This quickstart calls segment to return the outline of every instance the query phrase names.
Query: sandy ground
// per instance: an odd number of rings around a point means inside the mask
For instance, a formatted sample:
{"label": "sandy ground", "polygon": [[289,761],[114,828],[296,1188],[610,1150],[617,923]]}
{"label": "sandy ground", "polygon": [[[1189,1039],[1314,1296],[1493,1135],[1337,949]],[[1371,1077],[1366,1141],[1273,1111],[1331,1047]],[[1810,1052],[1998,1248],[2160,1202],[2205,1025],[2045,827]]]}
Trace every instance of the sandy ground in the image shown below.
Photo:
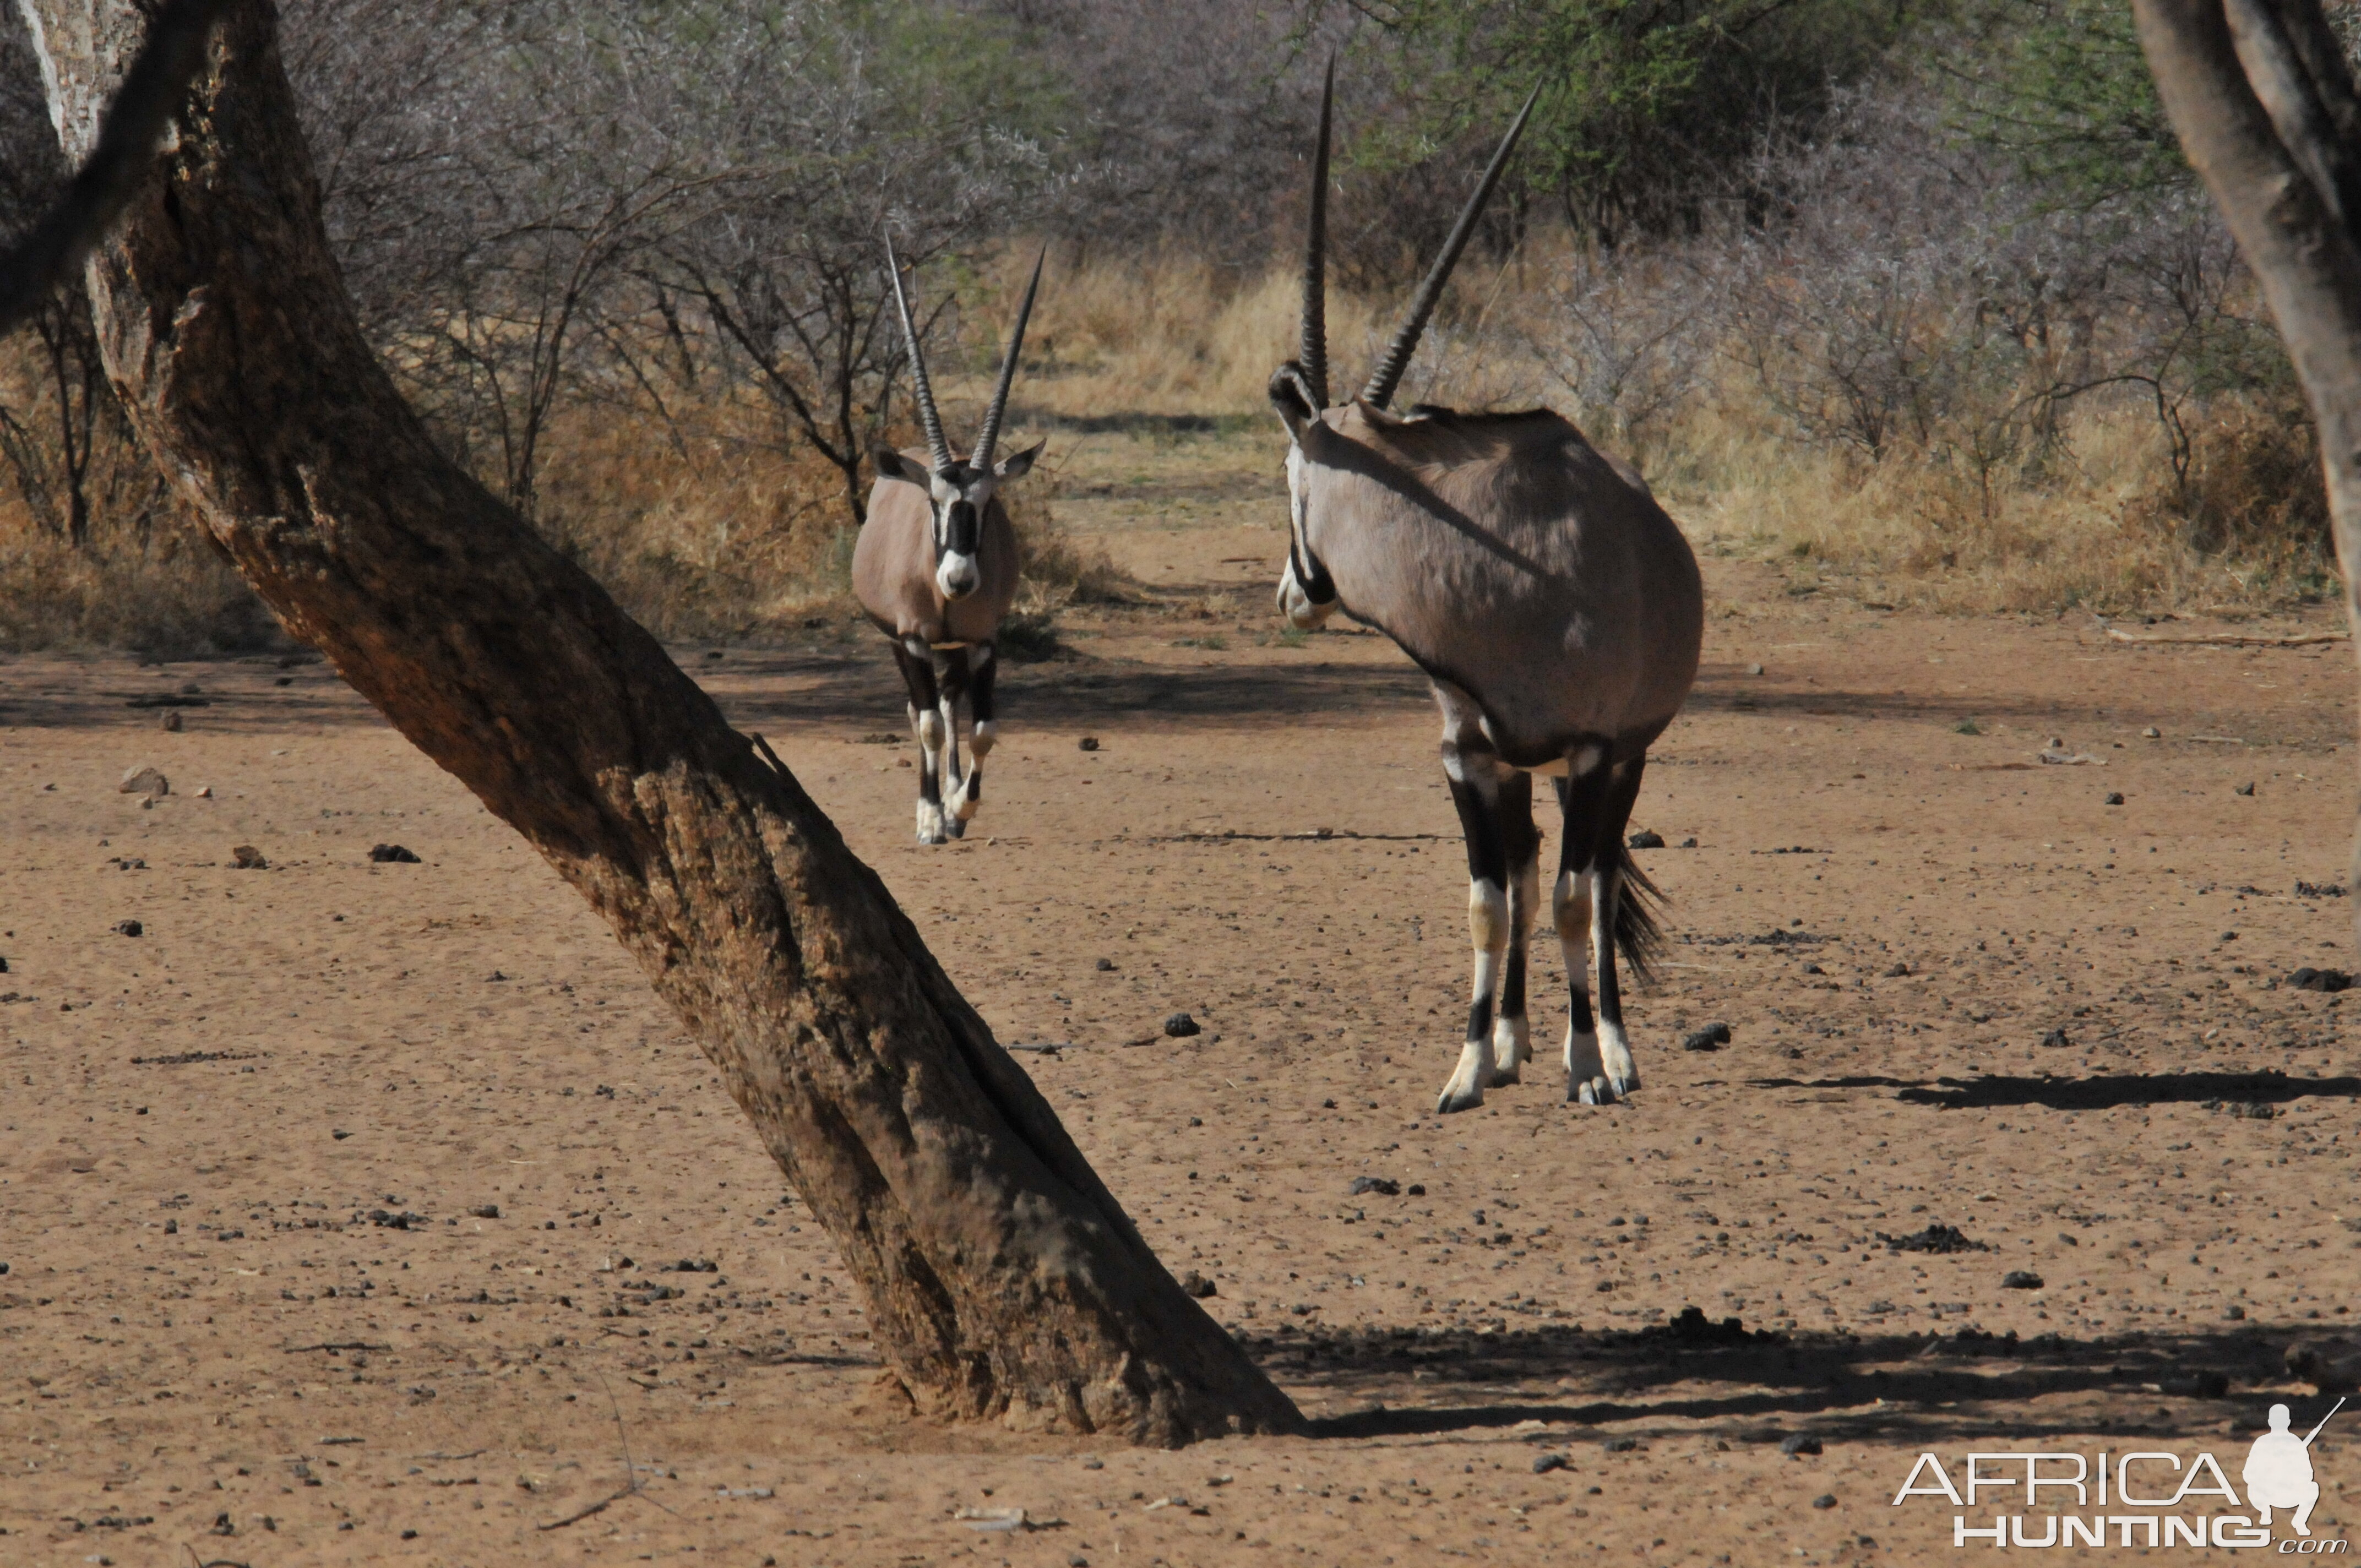
{"label": "sandy ground", "polygon": [[[1890,1502],[1918,1453],[2213,1449],[2230,1471],[2274,1398],[2307,1426],[2327,1407],[2283,1354],[2348,1328],[2361,1219],[2345,1118],[2361,1084],[2334,997],[2286,985],[2298,966],[2350,965],[2347,900],[2296,894],[2339,879],[2354,805],[2350,650],[2148,650],[2109,641],[2092,621],[1936,620],[1870,609],[1738,555],[1708,562],[1716,609],[1697,697],[1657,749],[1636,821],[1676,845],[1641,857],[1670,898],[1671,964],[1630,1007],[1646,1088],[1626,1107],[1568,1107],[1547,1069],[1565,1014],[1554,945],[1539,960],[1543,1068],[1466,1116],[1431,1115],[1465,1015],[1464,867],[1421,681],[1381,639],[1278,636],[1266,587],[1281,547],[1266,474],[1188,490],[1186,443],[1107,442],[1066,472],[1057,508],[1155,588],[1155,606],[1070,617],[1068,658],[1012,669],[978,836],[934,851],[909,842],[914,783],[888,660],[850,630],[793,650],[680,651],[742,728],[763,731],[901,898],[973,1000],[1036,1076],[1170,1264],[1217,1282],[1209,1302],[1318,1422],[1316,1436],[1157,1451],[914,1424],[874,1393],[876,1360],[829,1246],[610,938],[541,862],[315,663],[0,660],[0,1564],[997,1563],[1919,1562],[1953,1555],[1949,1505]],[[2361,1497],[2361,1453],[2334,1424],[2315,1447],[2326,1540]],[[1986,1249],[1927,1255],[1884,1243],[1938,1223]],[[147,808],[115,784],[136,763],[164,769],[173,792]],[[174,734],[135,698],[197,698]],[[985,1531],[959,1511],[1014,1508],[1031,1528]],[[1719,1021],[1728,1047],[1684,1052],[1682,1036]],[[374,843],[406,845],[423,863],[372,865]],[[2086,763],[2036,762],[2053,737]],[[1204,1033],[1157,1036],[1184,1008]]]}

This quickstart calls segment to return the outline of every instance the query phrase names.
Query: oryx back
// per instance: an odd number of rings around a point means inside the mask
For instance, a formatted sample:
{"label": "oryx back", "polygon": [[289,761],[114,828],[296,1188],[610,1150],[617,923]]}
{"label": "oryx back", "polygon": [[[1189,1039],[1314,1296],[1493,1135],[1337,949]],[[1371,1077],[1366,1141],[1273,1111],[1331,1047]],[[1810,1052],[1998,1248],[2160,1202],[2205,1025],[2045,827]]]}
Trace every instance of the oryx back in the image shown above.
{"label": "oryx back", "polygon": [[1686,541],[1635,474],[1597,451],[1570,422],[1550,411],[1499,415],[1427,411],[1401,419],[1356,400],[1309,425],[1301,458],[1306,468],[1306,547],[1333,577],[1343,610],[1383,630],[1432,675],[1459,687],[1481,706],[1499,754],[1518,766],[1548,765],[1591,741],[1634,755],[1673,719],[1696,677],[1703,619],[1701,579]]}

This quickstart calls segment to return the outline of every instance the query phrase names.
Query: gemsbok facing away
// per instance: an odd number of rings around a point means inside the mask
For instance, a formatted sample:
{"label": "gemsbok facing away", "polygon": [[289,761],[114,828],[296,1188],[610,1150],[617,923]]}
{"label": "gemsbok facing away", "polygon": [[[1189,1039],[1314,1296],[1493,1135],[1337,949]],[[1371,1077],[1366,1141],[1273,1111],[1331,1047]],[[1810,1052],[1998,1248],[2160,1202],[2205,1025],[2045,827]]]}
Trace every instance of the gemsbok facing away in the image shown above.
{"label": "gemsbok facing away", "polygon": [[[927,448],[902,452],[880,445],[872,454],[877,476],[852,561],[852,589],[870,619],[890,638],[908,691],[908,714],[921,751],[916,832],[922,844],[960,838],[981,804],[983,762],[994,745],[994,639],[1018,587],[1018,542],[996,488],[1028,471],[1041,449],[1039,444],[994,464],[994,455],[1042,269],[1038,259],[1026,291],[972,456],[962,462],[953,455],[943,433],[907,296],[889,243],[886,250]],[[960,710],[964,706],[972,721],[967,768],[961,763]]]}
{"label": "gemsbok facing away", "polygon": [[[1565,1055],[1569,1101],[1606,1104],[1636,1090],[1640,1080],[1622,1023],[1616,949],[1642,978],[1659,935],[1648,905],[1656,889],[1631,862],[1622,838],[1641,784],[1647,748],[1678,713],[1697,672],[1703,620],[1701,580],[1690,547],[1634,469],[1597,451],[1569,422],[1551,411],[1475,414],[1421,405],[1404,416],[1388,407],[1436,302],[1533,108],[1531,99],[1511,126],[1362,393],[1344,406],[1329,406],[1324,332],[1324,221],[1334,66],[1315,156],[1299,356],[1274,372],[1268,393],[1290,436],[1290,547],[1278,598],[1289,622],[1308,630],[1337,610],[1385,632],[1427,674],[1443,717],[1442,759],[1468,849],[1474,992],[1462,1054],[1436,1104],[1442,1113],[1479,1106],[1488,1087],[1516,1081],[1532,1053],[1527,1025],[1526,946],[1539,895],[1532,776],[1554,778],[1565,824],[1553,908],[1572,992]],[[1596,962],[1597,1025],[1584,977]]]}

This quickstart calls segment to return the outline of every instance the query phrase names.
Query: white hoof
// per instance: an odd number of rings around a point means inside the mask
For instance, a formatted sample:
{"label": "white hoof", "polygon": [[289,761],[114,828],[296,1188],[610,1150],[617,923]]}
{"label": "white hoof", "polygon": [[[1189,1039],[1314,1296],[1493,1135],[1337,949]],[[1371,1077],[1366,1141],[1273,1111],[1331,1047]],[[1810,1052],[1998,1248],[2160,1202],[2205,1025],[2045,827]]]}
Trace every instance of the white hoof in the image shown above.
{"label": "white hoof", "polygon": [[916,834],[919,843],[928,845],[939,845],[945,841],[945,832],[943,814],[937,804],[921,801],[917,807]]}
{"label": "white hoof", "polygon": [[1493,1066],[1488,1041],[1467,1041],[1457,1067],[1437,1099],[1436,1111],[1437,1114],[1446,1114],[1476,1108],[1483,1104],[1485,1086],[1493,1080]]}
{"label": "white hoof", "polygon": [[1495,1086],[1520,1083],[1521,1065],[1532,1058],[1528,1020],[1520,1017],[1496,1020],[1492,1046],[1493,1068],[1489,1082]]}
{"label": "white hoof", "polygon": [[1625,1034],[1619,1025],[1602,1021],[1598,1033],[1598,1050],[1604,1074],[1613,1087],[1618,1098],[1625,1098],[1641,1087],[1640,1076]]}
{"label": "white hoof", "polygon": [[1596,1034],[1576,1032],[1569,1028],[1564,1053],[1567,1075],[1566,1102],[1593,1105],[1612,1103],[1619,1096],[1602,1058],[1600,1037]]}

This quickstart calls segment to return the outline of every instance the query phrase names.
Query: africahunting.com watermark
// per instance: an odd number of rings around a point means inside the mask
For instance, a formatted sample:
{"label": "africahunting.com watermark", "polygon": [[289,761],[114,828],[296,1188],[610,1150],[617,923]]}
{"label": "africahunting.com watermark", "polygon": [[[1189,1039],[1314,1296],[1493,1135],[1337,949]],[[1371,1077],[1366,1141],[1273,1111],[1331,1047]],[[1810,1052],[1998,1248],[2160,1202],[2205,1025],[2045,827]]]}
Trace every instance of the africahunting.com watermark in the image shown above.
{"label": "africahunting.com watermark", "polygon": [[2285,1403],[2270,1407],[2266,1430],[2247,1447],[2235,1484],[2212,1453],[2184,1453],[2162,1450],[1973,1452],[1949,1461],[1935,1453],[1922,1453],[1893,1500],[1894,1508],[1919,1506],[1918,1499],[1942,1499],[1952,1508],[1951,1534],[1954,1547],[2004,1550],[2070,1547],[2268,1549],[2286,1555],[2348,1555],[2346,1540],[2314,1536],[2310,1520],[2323,1493],[2314,1467],[2314,1442],[2345,1401],[2341,1400],[2301,1435]]}

